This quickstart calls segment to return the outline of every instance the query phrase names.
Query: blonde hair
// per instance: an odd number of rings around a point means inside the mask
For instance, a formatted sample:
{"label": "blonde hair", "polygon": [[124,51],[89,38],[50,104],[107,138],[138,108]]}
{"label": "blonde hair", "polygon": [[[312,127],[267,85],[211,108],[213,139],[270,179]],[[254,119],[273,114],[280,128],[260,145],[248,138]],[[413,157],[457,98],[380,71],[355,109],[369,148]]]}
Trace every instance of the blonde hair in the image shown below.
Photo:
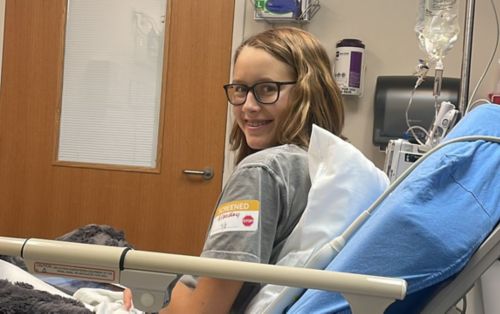
{"label": "blonde hair", "polygon": [[[314,123],[340,137],[344,123],[344,110],[340,91],[333,78],[331,64],[327,53],[319,41],[311,34],[303,30],[292,27],[280,27],[271,29],[250,37],[241,44],[235,53],[234,62],[238,59],[241,50],[245,47],[251,47],[263,49],[274,57],[292,68],[297,82],[291,90],[289,105],[278,121],[277,134],[277,145],[288,144],[295,144],[307,148]],[[248,146],[244,134],[235,120],[230,136],[231,149],[238,151],[236,158],[236,163],[256,151]]]}

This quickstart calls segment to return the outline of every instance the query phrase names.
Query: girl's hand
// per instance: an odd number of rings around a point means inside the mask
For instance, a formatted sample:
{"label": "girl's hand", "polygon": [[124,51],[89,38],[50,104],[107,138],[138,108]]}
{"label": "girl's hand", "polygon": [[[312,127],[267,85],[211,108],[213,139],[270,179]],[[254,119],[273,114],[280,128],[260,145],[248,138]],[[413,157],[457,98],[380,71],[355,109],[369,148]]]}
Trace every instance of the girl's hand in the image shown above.
{"label": "girl's hand", "polygon": [[133,303],[132,302],[132,292],[129,288],[125,288],[125,289],[123,292],[123,301],[125,309],[129,312],[132,307]]}

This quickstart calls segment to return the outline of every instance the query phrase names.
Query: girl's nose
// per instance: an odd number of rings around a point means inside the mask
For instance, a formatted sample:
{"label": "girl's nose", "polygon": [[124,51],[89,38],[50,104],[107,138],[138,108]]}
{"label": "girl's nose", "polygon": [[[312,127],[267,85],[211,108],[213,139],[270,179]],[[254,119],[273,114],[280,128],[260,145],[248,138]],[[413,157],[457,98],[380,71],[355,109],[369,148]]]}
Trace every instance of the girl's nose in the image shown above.
{"label": "girl's nose", "polygon": [[252,91],[251,91],[247,94],[247,98],[245,102],[242,106],[242,109],[243,111],[252,112],[260,110],[260,106],[254,95]]}

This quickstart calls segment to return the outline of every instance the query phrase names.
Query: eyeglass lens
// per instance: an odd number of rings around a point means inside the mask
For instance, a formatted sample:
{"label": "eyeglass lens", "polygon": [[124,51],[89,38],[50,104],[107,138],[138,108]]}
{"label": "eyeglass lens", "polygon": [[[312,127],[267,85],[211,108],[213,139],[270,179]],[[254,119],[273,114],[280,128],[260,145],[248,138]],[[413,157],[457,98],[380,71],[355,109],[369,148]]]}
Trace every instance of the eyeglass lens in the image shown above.
{"label": "eyeglass lens", "polygon": [[249,91],[252,90],[254,96],[258,102],[265,104],[271,104],[277,101],[279,94],[279,85],[274,82],[265,82],[259,83],[251,87],[241,84],[232,84],[228,85],[226,89],[229,102],[235,105],[240,105],[245,103],[247,96]]}

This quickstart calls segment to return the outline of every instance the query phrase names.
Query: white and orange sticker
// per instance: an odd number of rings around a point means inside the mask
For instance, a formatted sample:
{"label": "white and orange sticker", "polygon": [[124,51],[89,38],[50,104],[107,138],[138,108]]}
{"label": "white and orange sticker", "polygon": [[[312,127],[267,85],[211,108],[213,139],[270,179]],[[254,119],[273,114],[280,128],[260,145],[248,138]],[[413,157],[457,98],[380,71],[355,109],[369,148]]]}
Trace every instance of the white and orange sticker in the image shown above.
{"label": "white and orange sticker", "polygon": [[210,233],[211,236],[222,232],[231,231],[256,231],[258,227],[258,222],[260,210],[260,201],[256,200],[239,200],[222,204],[218,207],[215,213]]}

